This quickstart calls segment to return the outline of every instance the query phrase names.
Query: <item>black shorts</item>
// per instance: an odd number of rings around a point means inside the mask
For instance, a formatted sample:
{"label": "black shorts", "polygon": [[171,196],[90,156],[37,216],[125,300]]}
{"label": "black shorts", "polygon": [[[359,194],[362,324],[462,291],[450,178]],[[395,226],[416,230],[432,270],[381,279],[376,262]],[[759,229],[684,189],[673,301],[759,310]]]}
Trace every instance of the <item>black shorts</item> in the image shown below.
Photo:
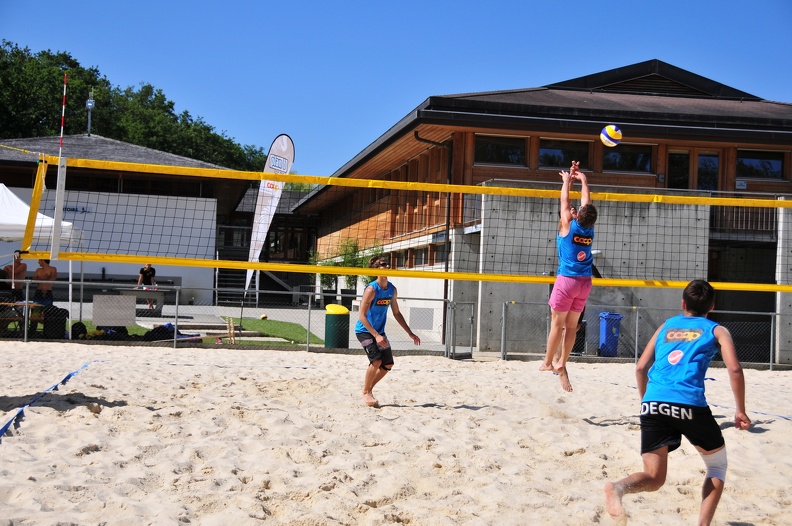
{"label": "black shorts", "polygon": [[53,292],[50,290],[44,291],[40,290],[36,290],[34,294],[33,302],[45,305],[52,305],[53,301]]}
{"label": "black shorts", "polygon": [[641,429],[641,454],[651,452],[665,446],[669,446],[669,452],[678,448],[681,444],[681,436],[685,436],[690,443],[701,448],[706,451],[711,451],[719,448],[725,444],[721,430],[708,406],[703,407],[672,403],[660,402],[642,402],[640,419]]}
{"label": "black shorts", "polygon": [[[370,333],[367,332],[363,333],[356,333],[356,335],[368,357],[370,363],[381,360],[382,361],[381,366],[392,365],[394,364],[394,360],[391,348],[389,344],[386,348],[381,348],[377,345],[376,340]],[[387,336],[382,332],[382,336],[389,342]]]}

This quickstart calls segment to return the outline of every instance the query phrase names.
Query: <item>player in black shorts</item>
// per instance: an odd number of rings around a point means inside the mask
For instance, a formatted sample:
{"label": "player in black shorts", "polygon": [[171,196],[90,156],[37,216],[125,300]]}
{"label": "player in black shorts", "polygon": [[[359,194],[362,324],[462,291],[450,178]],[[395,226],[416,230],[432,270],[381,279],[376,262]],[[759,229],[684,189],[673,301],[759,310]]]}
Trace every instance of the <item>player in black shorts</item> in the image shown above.
{"label": "player in black shorts", "polygon": [[622,498],[625,494],[657,490],[664,484],[667,472],[668,453],[681,446],[681,437],[685,436],[701,455],[706,467],[698,525],[710,525],[724,488],[727,465],[726,447],[720,427],[713,416],[704,395],[704,377],[712,359],[719,351],[727,368],[736,406],[734,425],[738,429],[747,429],[751,423],[745,411],[745,391],[744,378],[731,335],[726,328],[706,318],[707,314],[714,309],[715,291],[705,280],[694,280],[684,289],[682,305],[684,314],[670,318],[655,332],[639,360],[636,369],[637,384],[641,399],[641,451],[644,469],[615,482],[608,482],[605,487],[606,507],[609,514],[614,517],[624,516]]}

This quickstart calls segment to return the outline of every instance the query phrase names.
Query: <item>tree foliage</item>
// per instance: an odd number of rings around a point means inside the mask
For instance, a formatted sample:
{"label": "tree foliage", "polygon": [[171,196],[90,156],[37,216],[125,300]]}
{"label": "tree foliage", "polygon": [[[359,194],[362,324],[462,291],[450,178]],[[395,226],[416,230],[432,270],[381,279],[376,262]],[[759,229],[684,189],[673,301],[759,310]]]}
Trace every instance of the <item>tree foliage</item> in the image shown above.
{"label": "tree foliage", "polygon": [[187,111],[176,113],[174,102],[168,99],[162,90],[145,83],[136,88],[114,86],[96,67],[84,68],[69,53],[48,51],[33,52],[3,39],[0,43],[0,139],[60,135],[64,73],[68,75],[68,87],[64,131],[66,135],[86,133],[87,111],[85,103],[91,93],[95,102],[91,131],[98,135],[239,170],[260,171],[264,169],[267,154],[259,146],[238,144],[224,132],[219,133],[200,117],[194,117]]}

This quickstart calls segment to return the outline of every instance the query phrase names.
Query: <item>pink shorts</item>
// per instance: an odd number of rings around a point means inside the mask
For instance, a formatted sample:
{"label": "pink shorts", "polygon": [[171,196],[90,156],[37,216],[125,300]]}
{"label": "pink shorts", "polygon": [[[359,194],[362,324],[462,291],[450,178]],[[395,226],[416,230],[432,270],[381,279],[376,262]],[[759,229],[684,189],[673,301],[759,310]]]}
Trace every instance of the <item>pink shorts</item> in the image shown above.
{"label": "pink shorts", "polygon": [[567,312],[571,311],[579,313],[583,311],[588,297],[592,289],[592,281],[591,277],[570,277],[559,275],[556,279],[548,304],[551,308],[557,312]]}

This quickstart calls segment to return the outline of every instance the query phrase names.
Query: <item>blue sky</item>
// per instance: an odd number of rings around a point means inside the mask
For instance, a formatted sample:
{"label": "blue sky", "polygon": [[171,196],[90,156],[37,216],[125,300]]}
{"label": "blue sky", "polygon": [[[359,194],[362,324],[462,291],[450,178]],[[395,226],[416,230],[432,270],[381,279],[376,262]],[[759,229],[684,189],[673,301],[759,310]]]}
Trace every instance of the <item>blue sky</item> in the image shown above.
{"label": "blue sky", "polygon": [[[287,133],[294,139],[296,155],[293,171],[306,175],[331,175],[431,95],[538,87],[655,58],[766,99],[792,103],[792,0],[645,0],[629,2],[494,0],[474,2],[465,0],[273,1],[140,0],[136,2],[94,1],[0,0],[0,37],[35,51],[67,51],[85,67],[96,66],[114,85],[124,87],[149,83],[163,90],[179,112],[186,110],[239,142],[267,148],[278,134]],[[62,85],[52,95],[60,99]]]}

